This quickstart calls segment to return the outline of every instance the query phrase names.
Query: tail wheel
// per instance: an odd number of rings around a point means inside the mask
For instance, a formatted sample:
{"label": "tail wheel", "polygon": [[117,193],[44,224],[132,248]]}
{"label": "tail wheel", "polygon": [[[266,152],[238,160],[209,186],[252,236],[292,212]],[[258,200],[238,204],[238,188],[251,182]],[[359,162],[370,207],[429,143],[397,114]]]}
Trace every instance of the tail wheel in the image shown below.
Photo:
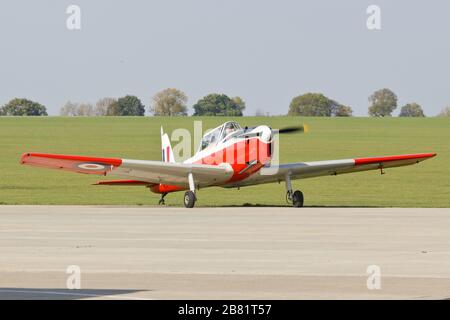
{"label": "tail wheel", "polygon": [[195,193],[192,191],[186,191],[185,195],[184,196],[184,204],[186,208],[193,208],[195,203],[196,199]]}
{"label": "tail wheel", "polygon": [[297,190],[292,194],[292,202],[294,207],[303,207],[304,199],[303,193],[301,191]]}

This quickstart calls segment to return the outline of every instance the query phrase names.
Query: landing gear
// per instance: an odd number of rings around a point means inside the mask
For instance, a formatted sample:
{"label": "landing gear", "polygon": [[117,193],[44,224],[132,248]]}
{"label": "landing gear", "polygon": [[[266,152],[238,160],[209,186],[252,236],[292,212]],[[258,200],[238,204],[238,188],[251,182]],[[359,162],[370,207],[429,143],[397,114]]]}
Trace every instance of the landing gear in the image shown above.
{"label": "landing gear", "polygon": [[192,173],[189,173],[188,177],[189,187],[190,190],[186,191],[185,195],[184,196],[184,204],[186,208],[193,208],[196,201],[195,189],[195,185],[194,180]]}
{"label": "landing gear", "polygon": [[165,205],[165,201],[164,198],[167,194],[168,193],[163,193],[161,196],[161,197],[158,203],[160,205]]}
{"label": "landing gear", "polygon": [[303,207],[304,197],[302,192],[298,190],[297,190],[293,193],[292,198],[292,203],[294,207]]}
{"label": "landing gear", "polygon": [[293,203],[291,204],[295,207],[303,207],[304,199],[303,193],[297,189],[294,193],[292,190],[292,186],[291,182],[290,175],[288,174],[285,181],[286,183],[286,191],[287,189],[286,196],[286,201],[289,203]]}
{"label": "landing gear", "polygon": [[184,196],[184,204],[186,208],[193,208],[196,200],[196,197],[194,192],[189,190],[188,192],[187,190]]}

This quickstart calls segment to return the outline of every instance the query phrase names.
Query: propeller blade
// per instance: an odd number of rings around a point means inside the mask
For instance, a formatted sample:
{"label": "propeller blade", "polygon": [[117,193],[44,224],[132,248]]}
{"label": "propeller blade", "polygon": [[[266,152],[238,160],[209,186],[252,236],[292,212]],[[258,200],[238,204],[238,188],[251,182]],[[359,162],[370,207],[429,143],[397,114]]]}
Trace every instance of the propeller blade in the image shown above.
{"label": "propeller blade", "polygon": [[283,134],[288,133],[303,132],[307,133],[309,131],[309,127],[306,125],[299,125],[301,126],[297,126],[285,127],[278,130],[277,133]]}

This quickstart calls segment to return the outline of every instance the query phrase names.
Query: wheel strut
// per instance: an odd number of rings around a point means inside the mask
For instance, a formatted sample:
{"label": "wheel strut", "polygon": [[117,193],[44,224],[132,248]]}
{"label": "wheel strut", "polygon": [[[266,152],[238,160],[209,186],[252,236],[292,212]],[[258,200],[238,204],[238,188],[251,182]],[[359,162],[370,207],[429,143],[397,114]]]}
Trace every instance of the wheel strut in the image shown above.
{"label": "wheel strut", "polygon": [[303,206],[304,198],[303,194],[301,191],[297,190],[293,193],[290,173],[286,174],[285,182],[286,190],[286,201],[291,204],[295,207],[301,207]]}
{"label": "wheel strut", "polygon": [[196,200],[197,200],[195,192],[195,185],[194,178],[192,173],[189,173],[188,175],[189,189],[190,190],[186,191],[184,198],[184,204],[186,208],[190,208],[194,207]]}
{"label": "wheel strut", "polygon": [[164,197],[168,194],[167,192],[162,194],[160,199],[158,203],[160,205],[165,205],[165,202]]}
{"label": "wheel strut", "polygon": [[292,189],[292,185],[291,181],[290,174],[286,174],[285,180],[286,194],[286,202],[288,203],[292,203],[292,196],[293,192]]}

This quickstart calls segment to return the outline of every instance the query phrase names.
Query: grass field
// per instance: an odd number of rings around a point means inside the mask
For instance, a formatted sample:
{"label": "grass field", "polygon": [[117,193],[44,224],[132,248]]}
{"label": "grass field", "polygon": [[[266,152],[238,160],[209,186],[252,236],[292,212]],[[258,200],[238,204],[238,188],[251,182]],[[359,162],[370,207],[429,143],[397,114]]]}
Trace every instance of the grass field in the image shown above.
{"label": "grass field", "polygon": [[[375,171],[294,181],[294,188],[305,192],[305,206],[450,207],[450,118],[427,118],[423,119],[405,118],[307,118],[285,117],[247,117],[236,119],[243,126],[248,125],[267,124],[276,128],[302,123],[308,123],[311,129],[309,134],[295,134],[282,136],[280,144],[280,162],[308,161],[412,153],[437,152],[439,156],[418,165],[387,170],[384,176]],[[0,204],[77,204],[152,205],[157,203],[159,196],[142,187],[90,186],[104,177],[78,174],[23,166],[19,164],[20,155],[26,151],[155,160],[160,160],[160,124],[169,132],[177,128],[193,129],[193,120],[203,120],[203,129],[213,128],[228,119],[218,117],[206,118],[180,117],[176,118],[142,117],[68,118],[54,117],[32,118],[0,117]],[[236,190],[214,188],[199,190],[197,206],[223,206],[248,204],[257,205],[286,205],[284,184],[269,184]],[[166,205],[182,206],[182,192],[166,196]]]}

